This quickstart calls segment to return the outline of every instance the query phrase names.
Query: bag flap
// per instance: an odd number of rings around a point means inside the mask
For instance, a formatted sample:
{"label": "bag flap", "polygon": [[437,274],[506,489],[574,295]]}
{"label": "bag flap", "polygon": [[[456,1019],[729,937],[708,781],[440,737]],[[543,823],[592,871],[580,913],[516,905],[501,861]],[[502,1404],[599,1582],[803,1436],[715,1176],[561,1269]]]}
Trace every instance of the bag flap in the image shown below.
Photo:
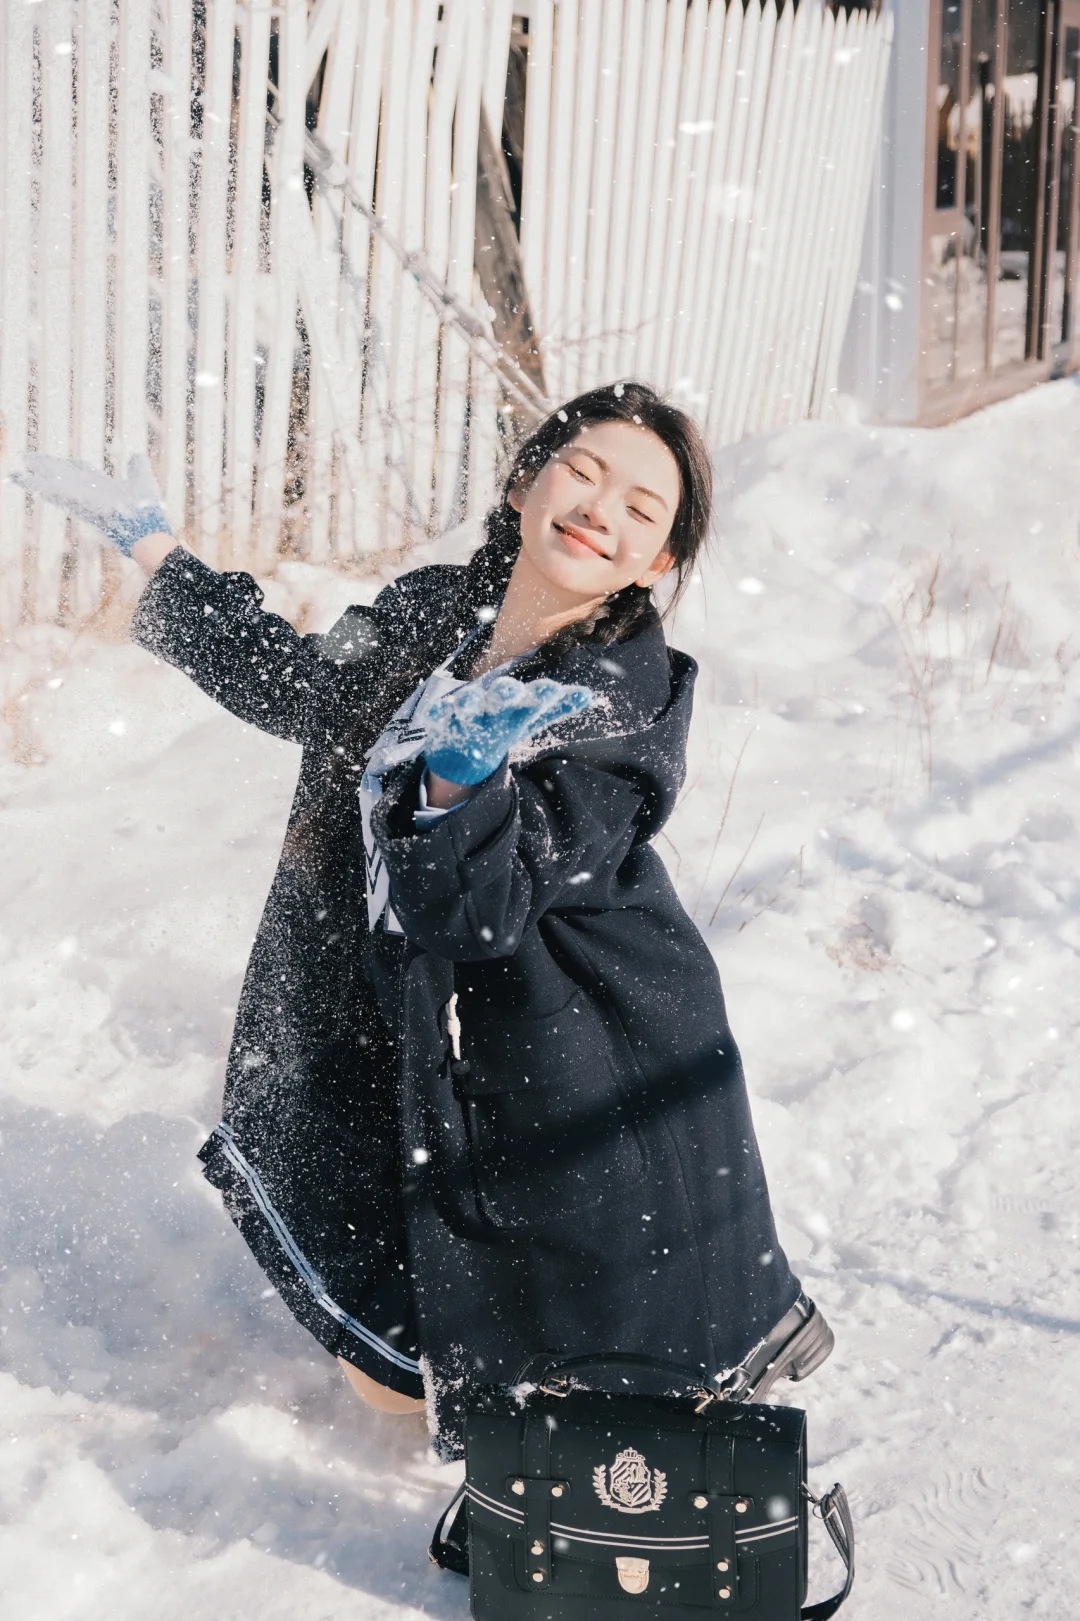
{"label": "bag flap", "polygon": [[[658,1566],[675,1568],[700,1563],[708,1557],[716,1494],[710,1499],[706,1446],[710,1434],[733,1441],[732,1492],[721,1507],[739,1553],[767,1554],[798,1545],[804,1512],[803,1498],[805,1415],[798,1409],[752,1405],[713,1409],[699,1416],[685,1407],[633,1398],[579,1393],[551,1402],[550,1476],[561,1488],[549,1511],[554,1552],[576,1560],[610,1562],[616,1555],[645,1556]],[[487,1411],[472,1410],[467,1421],[467,1471],[470,1512],[479,1523],[515,1540],[525,1540],[525,1489],[521,1478],[524,1414],[489,1401]]]}

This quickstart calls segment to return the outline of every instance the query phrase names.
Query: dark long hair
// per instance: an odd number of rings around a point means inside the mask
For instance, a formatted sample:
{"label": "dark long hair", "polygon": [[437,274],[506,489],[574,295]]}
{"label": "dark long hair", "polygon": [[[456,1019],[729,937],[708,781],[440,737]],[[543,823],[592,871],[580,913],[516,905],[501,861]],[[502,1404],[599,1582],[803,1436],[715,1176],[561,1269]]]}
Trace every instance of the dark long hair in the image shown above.
{"label": "dark long hair", "polygon": [[[653,432],[672,453],[679,471],[680,499],[666,547],[673,559],[674,584],[664,613],[670,612],[687,585],[693,566],[709,536],[712,498],[712,466],[702,434],[692,419],[643,382],[625,381],[583,392],[551,415],[519,446],[504,486],[502,500],[486,517],[486,539],[471,560],[468,569],[468,595],[480,615],[500,602],[521,545],[520,516],[508,502],[515,485],[531,482],[551,457],[576,437],[582,428],[606,422],[629,422]],[[554,642],[569,645],[591,642],[603,645],[628,638],[653,613],[653,590],[632,583],[610,597],[589,616],[559,632]]]}

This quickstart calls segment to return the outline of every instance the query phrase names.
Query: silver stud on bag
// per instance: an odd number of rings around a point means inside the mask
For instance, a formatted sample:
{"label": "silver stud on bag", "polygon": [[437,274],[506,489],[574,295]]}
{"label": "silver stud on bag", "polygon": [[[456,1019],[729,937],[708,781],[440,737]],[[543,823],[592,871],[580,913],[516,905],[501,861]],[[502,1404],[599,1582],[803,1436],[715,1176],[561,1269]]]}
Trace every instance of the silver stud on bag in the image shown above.
{"label": "silver stud on bag", "polygon": [[745,1500],[740,1500],[735,1503],[735,1512],[741,1514],[745,1514],[749,1508],[749,1503]]}
{"label": "silver stud on bag", "polygon": [[531,1546],[531,1553],[534,1555],[541,1555],[544,1551],[543,1544],[536,1540]]}
{"label": "silver stud on bag", "polygon": [[721,1559],[717,1564],[717,1570],[721,1572],[726,1572],[729,1568],[729,1561],[726,1559]]}
{"label": "silver stud on bag", "polygon": [[708,1497],[699,1494],[693,1498],[693,1506],[698,1509],[705,1509],[708,1505]]}
{"label": "silver stud on bag", "polygon": [[718,1589],[718,1597],[725,1600],[731,1597],[731,1588],[726,1586]]}
{"label": "silver stud on bag", "polygon": [[560,1485],[553,1485],[551,1488],[551,1496],[557,1498],[561,1498],[565,1489]]}
{"label": "silver stud on bag", "polygon": [[525,1491],[525,1486],[523,1480],[515,1480],[511,1482],[511,1491],[517,1495],[524,1495]]}
{"label": "silver stud on bag", "polygon": [[544,1576],[543,1572],[538,1571],[533,1573],[533,1581],[537,1583],[542,1583]]}

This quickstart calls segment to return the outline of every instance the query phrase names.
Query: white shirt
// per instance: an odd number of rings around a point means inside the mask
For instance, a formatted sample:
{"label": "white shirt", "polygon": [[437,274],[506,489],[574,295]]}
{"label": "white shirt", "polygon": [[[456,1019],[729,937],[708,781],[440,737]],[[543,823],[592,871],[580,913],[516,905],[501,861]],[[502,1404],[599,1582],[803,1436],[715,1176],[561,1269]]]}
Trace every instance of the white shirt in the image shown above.
{"label": "white shirt", "polygon": [[[448,667],[460,650],[460,646],[444,663],[419,685],[394,714],[369,752],[358,791],[361,809],[364,843],[369,930],[373,930],[381,917],[386,933],[400,935],[404,932],[389,903],[389,876],[371,827],[371,814],[382,793],[381,776],[392,767],[414,759],[421,753],[426,730],[423,723],[427,712],[437,700],[461,687],[465,682],[449,674]],[[421,778],[418,808],[414,814],[415,824],[422,827],[438,820],[448,812],[427,806],[424,782]]]}
{"label": "white shirt", "polygon": [[[363,825],[369,931],[373,931],[380,918],[386,933],[405,934],[389,903],[389,876],[371,828],[371,814],[382,793],[381,775],[396,765],[415,759],[422,751],[427,713],[437,700],[461,688],[466,682],[449,674],[449,667],[480,633],[478,629],[470,632],[447,658],[396,711],[370,750],[358,791]],[[421,776],[414,824],[421,829],[463,807],[438,808],[427,805],[425,782]],[[521,653],[486,673],[496,675],[508,672],[531,654]]]}

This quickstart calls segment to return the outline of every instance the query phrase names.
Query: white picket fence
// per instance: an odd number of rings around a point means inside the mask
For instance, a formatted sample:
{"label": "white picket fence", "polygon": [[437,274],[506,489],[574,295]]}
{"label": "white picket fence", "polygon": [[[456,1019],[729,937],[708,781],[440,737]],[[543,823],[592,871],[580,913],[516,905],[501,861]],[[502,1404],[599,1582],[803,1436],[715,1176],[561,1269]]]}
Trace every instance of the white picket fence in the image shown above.
{"label": "white picket fence", "polygon": [[[393,238],[462,304],[485,312],[473,263],[480,108],[499,131],[514,18],[528,20],[520,250],[550,398],[629,374],[656,382],[698,413],[715,445],[825,411],[834,390],[875,152],[891,27],[887,15],[743,0],[221,0],[0,0],[0,475],[35,448],[122,470],[133,451],[150,449],[176,526],[209,562],[268,570],[282,551],[347,566],[442,530],[489,502],[507,450],[504,386],[449,309],[437,309],[393,247]],[[0,485],[0,624],[92,613],[108,589],[109,562],[91,535],[5,482]],[[304,159],[308,117],[355,197],[375,206],[382,232],[338,190],[312,190]]]}

